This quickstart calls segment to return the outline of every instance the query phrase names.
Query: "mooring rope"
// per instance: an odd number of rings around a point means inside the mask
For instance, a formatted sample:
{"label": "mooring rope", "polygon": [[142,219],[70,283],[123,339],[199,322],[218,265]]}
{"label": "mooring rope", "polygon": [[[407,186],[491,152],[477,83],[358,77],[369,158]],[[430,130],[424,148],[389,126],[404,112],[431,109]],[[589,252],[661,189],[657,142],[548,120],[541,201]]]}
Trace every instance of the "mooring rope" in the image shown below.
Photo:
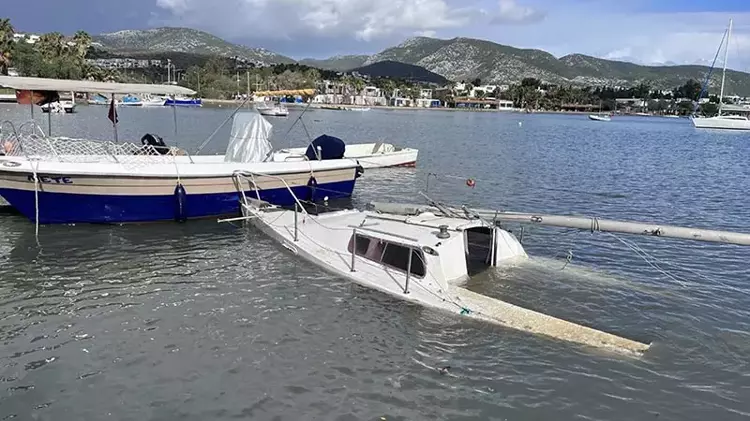
{"label": "mooring rope", "polygon": [[35,238],[38,246],[39,244],[39,215],[40,211],[39,200],[39,187],[40,189],[38,174],[38,161],[31,161],[31,165],[34,183],[35,205]]}

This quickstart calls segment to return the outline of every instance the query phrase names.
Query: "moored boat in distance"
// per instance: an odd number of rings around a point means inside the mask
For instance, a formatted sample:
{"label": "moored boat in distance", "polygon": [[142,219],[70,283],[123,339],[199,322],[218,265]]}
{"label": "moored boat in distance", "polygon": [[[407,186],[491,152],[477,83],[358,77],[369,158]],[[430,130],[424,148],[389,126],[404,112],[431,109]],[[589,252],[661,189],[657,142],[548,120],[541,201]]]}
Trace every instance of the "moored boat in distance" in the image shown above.
{"label": "moored boat in distance", "polygon": [[[417,149],[398,146],[389,143],[375,142],[376,143],[346,144],[345,147],[343,158],[352,159],[357,161],[366,169],[393,167],[415,167],[419,151]],[[314,149],[319,138],[315,140],[306,148],[289,148],[281,149],[274,153],[272,159],[275,161],[289,161],[309,159],[313,160],[317,158]]]}
{"label": "moored boat in distance", "polygon": [[279,117],[285,117],[289,115],[289,111],[286,106],[280,103],[275,104],[271,103],[260,103],[255,105],[255,109],[263,116]]}
{"label": "moored boat in distance", "polygon": [[708,117],[692,117],[691,119],[695,128],[715,129],[738,130],[750,130],[750,121],[747,117],[738,115],[718,115],[720,116]]}
{"label": "moored boat in distance", "polygon": [[97,94],[92,97],[90,97],[87,101],[88,105],[110,105],[110,100],[105,96],[101,94]]}
{"label": "moored boat in distance", "polygon": [[74,113],[76,108],[76,104],[72,101],[63,100],[45,104],[40,107],[43,113],[68,113],[66,114]]}
{"label": "moored boat in distance", "polygon": [[169,97],[164,100],[163,105],[168,106],[191,107],[202,107],[202,100],[199,98],[190,98],[183,96],[179,96],[177,97]]}
{"label": "moored boat in distance", "polygon": [[607,114],[592,114],[588,115],[589,120],[600,121],[611,121],[611,117]]}
{"label": "moored boat in distance", "polygon": [[120,99],[117,103],[117,105],[124,106],[142,106],[143,104],[142,100],[138,97],[133,95],[128,94]]}
{"label": "moored boat in distance", "polygon": [[741,115],[727,115],[722,113],[725,109],[729,109],[735,112],[750,113],[750,108],[728,106],[723,103],[723,97],[725,86],[726,73],[729,45],[731,39],[732,27],[732,20],[730,19],[727,32],[723,68],[719,98],[718,111],[718,115],[710,117],[701,117],[693,116],[691,120],[695,128],[708,129],[745,130],[750,130],[750,120],[747,116]]}

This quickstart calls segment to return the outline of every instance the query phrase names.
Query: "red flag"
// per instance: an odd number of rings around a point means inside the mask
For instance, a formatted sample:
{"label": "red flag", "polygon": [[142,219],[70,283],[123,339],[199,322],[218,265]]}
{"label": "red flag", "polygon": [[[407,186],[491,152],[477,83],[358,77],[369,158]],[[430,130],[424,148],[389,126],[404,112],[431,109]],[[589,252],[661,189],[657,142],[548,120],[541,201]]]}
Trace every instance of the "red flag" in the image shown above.
{"label": "red flag", "polygon": [[112,99],[109,110],[108,117],[110,121],[112,121],[113,125],[118,123],[118,118],[116,110],[116,107],[114,99]]}

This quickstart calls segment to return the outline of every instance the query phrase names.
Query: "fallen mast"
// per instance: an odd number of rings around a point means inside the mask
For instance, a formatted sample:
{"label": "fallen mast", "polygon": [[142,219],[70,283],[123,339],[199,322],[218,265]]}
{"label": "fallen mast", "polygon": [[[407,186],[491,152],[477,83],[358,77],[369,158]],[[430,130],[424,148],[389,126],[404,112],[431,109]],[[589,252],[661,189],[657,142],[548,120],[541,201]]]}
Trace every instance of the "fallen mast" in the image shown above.
{"label": "fallen mast", "polygon": [[509,212],[461,207],[418,205],[420,204],[405,204],[382,202],[370,202],[372,209],[379,212],[407,215],[414,215],[424,212],[432,212],[438,214],[448,214],[452,216],[462,216],[468,218],[479,218],[499,222],[512,222],[587,230],[594,232],[609,232],[683,239],[717,243],[721,243],[750,246],[750,233],[732,232],[649,223],[603,219],[595,217],[587,217]]}

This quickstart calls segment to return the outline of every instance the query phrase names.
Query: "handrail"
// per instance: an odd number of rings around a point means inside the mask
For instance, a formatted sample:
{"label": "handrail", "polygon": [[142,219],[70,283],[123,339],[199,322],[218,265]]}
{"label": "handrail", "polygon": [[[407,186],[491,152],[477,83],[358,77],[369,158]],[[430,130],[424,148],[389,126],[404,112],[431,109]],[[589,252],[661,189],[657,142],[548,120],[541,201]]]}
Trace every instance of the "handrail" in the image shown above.
{"label": "handrail", "polygon": [[[282,182],[293,198],[296,204],[302,211],[305,215],[309,215],[303,205],[286,181],[282,177],[270,174],[244,170],[237,170],[233,172],[233,179],[239,181],[240,178],[247,178],[249,177],[256,191],[256,198],[260,200],[259,188],[255,180],[255,176],[271,178]],[[244,193],[244,191],[238,183],[234,185],[238,188],[238,192],[242,194],[246,204],[247,202]]]}

